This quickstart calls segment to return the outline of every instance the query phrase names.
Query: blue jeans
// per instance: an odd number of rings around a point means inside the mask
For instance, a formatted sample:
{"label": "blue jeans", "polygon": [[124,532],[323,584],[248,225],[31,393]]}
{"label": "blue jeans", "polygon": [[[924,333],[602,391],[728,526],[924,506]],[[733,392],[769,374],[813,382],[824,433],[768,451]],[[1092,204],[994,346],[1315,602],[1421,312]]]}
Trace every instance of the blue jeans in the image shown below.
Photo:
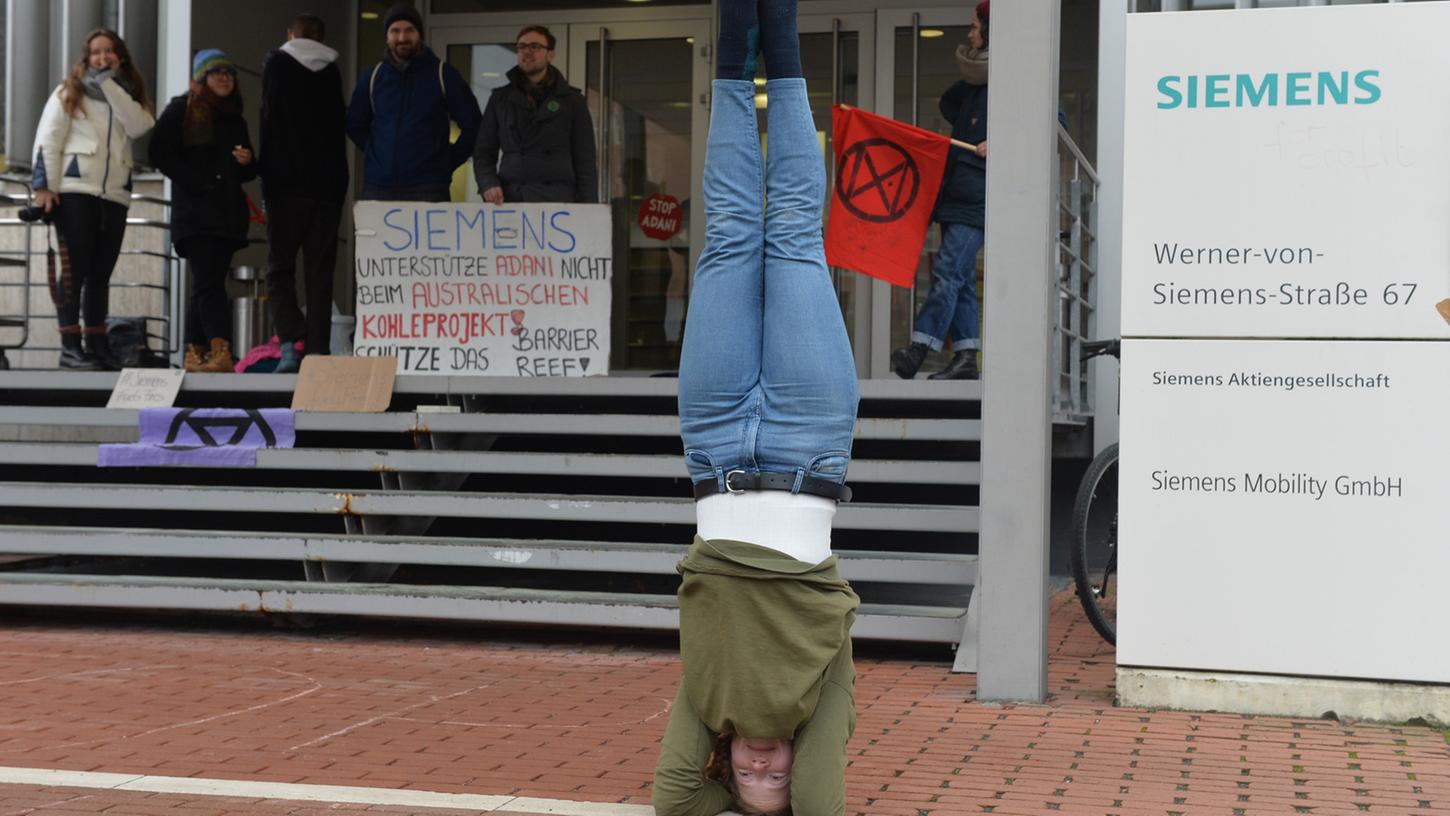
{"label": "blue jeans", "polygon": [[983,230],[962,224],[942,223],[941,228],[941,246],[934,259],[932,267],[932,285],[914,323],[911,342],[928,344],[933,350],[940,350],[949,335],[954,351],[980,348],[980,332],[976,278],[977,256],[984,243]]}
{"label": "blue jeans", "polygon": [[854,362],[843,320],[824,257],[821,216],[826,186],[823,164],[803,78],[768,81],[768,162],[763,164],[754,103],[755,87],[750,81],[715,80],[703,184],[707,238],[697,266],[686,322],[679,381],[679,413],[687,466],[693,483],[713,479],[725,493],[724,479],[730,471],[792,473],[819,478],[843,483],[849,459],[859,397]]}

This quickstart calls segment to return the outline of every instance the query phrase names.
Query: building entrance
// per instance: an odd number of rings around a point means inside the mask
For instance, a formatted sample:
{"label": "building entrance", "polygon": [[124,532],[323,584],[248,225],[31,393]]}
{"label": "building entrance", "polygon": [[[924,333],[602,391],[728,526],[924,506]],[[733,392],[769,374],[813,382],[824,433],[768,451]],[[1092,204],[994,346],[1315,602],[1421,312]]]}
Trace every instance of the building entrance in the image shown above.
{"label": "building entrance", "polygon": [[[593,120],[600,173],[598,200],[612,207],[614,234],[613,372],[670,371],[677,367],[694,266],[703,241],[703,210],[696,206],[708,125],[713,29],[709,5],[649,8],[627,15],[614,9],[539,14],[558,38],[555,64],[586,96]],[[831,107],[842,102],[936,130],[950,130],[936,113],[936,99],[956,76],[952,52],[964,40],[969,14],[960,8],[818,14],[803,7],[799,22],[803,63],[828,178],[834,183]],[[861,377],[886,376],[889,350],[910,332],[914,294],[851,271],[834,272],[840,303]],[[537,21],[511,12],[495,14],[434,14],[431,37],[440,53],[469,78],[482,102],[516,62],[511,46],[520,27]],[[640,209],[678,205],[679,228],[667,235],[640,226]],[[459,196],[477,200],[470,170],[459,174]],[[926,292],[934,230],[921,266],[919,289]],[[761,80],[760,111],[768,105]]]}

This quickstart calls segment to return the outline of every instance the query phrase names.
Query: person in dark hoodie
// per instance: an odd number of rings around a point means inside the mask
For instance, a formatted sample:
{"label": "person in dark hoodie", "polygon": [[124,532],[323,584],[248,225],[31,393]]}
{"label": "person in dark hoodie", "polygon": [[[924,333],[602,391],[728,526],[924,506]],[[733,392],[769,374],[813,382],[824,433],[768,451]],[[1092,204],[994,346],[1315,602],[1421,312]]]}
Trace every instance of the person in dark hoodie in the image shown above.
{"label": "person in dark hoodie", "polygon": [[233,62],[219,49],[203,49],[195,55],[189,92],[172,99],[156,124],[150,144],[150,162],[172,181],[171,234],[177,253],[187,260],[192,279],[192,294],[186,317],[185,371],[224,373],[233,371],[234,360],[231,348],[232,315],[225,284],[234,253],[247,245],[250,213],[242,186],[256,177],[257,171]]}
{"label": "person in dark hoodie", "polygon": [[[363,199],[440,202],[448,201],[452,172],[471,157],[482,117],[475,95],[465,79],[423,44],[421,15],[411,6],[400,2],[389,8],[384,16],[386,47],[383,60],[360,75],[348,109],[347,134],[365,153]],[[461,131],[456,141],[450,143],[450,118]]]}
{"label": "person in dark hoodie", "polygon": [[[287,30],[287,42],[267,55],[263,69],[259,164],[267,215],[268,255],[268,299],[282,348],[277,373],[297,372],[301,362],[294,342],[304,338],[307,354],[329,354],[334,272],[338,248],[337,235],[349,177],[346,152],[346,119],[337,51],[323,44],[326,26],[321,18],[307,13],[296,17]],[[299,248],[305,264],[306,314],[298,307],[295,278]]]}
{"label": "person in dark hoodie", "polygon": [[509,83],[494,90],[488,100],[474,158],[474,173],[482,198],[490,203],[517,202],[563,202],[592,203],[597,201],[597,165],[592,121],[582,92],[567,83],[561,72],[552,65],[557,40],[547,27],[532,24],[522,29],[516,39],[517,66],[508,72]]}
{"label": "person in dark hoodie", "polygon": [[894,351],[889,359],[892,370],[903,379],[913,379],[930,352],[942,349],[946,338],[951,340],[953,355],[947,366],[927,379],[976,379],[979,374],[977,356],[981,338],[976,275],[978,253],[984,245],[987,147],[989,0],[981,0],[975,8],[967,45],[957,49],[956,57],[962,77],[943,94],[938,105],[943,117],[952,124],[952,138],[977,146],[974,151],[952,146],[933,218],[940,224],[941,246],[932,263],[932,285],[915,319],[910,345]]}

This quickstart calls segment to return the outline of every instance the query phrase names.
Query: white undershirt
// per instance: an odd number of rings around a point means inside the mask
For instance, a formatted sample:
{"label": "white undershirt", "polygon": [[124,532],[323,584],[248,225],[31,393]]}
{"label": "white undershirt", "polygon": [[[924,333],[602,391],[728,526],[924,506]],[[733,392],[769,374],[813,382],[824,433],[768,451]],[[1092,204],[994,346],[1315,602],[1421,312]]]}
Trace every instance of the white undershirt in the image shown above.
{"label": "white undershirt", "polygon": [[767,547],[809,564],[819,564],[831,555],[831,526],[838,502],[823,497],[777,490],[760,490],[712,495],[697,502],[697,532],[702,539],[728,539]]}

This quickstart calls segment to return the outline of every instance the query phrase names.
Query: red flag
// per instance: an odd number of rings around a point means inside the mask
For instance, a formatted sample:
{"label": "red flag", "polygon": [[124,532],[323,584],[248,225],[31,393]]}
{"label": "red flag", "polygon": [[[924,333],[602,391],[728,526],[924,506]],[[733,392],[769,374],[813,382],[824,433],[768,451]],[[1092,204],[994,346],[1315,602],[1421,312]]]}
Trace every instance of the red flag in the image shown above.
{"label": "red flag", "polygon": [[951,144],[947,137],[847,106],[835,105],[832,113],[837,173],[825,239],[826,258],[829,265],[855,270],[906,288],[912,286]]}

